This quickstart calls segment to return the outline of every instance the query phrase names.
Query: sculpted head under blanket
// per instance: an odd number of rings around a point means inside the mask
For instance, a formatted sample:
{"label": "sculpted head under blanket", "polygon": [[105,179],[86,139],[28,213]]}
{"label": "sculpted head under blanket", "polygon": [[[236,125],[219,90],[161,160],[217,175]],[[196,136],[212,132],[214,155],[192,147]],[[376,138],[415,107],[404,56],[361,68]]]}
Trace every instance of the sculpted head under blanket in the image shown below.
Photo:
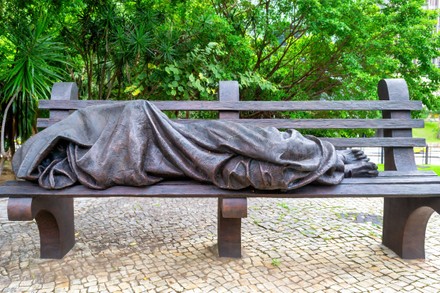
{"label": "sculpted head under blanket", "polygon": [[182,124],[172,121],[153,105],[145,101],[134,101],[107,105],[95,106],[79,110],[60,122],[46,129],[29,139],[17,152],[13,159],[13,169],[18,177],[38,182],[43,188],[58,189],[80,183],[91,188],[102,189],[117,185],[145,186],[153,184],[165,179],[188,178],[204,182],[210,182],[222,188],[233,189],[247,188],[291,190],[310,183],[329,184],[339,184],[344,177],[377,176],[377,166],[371,163],[362,151],[354,150],[336,151],[332,144],[311,136],[305,137],[295,130],[282,132],[275,128],[261,128],[228,121],[215,120]]}

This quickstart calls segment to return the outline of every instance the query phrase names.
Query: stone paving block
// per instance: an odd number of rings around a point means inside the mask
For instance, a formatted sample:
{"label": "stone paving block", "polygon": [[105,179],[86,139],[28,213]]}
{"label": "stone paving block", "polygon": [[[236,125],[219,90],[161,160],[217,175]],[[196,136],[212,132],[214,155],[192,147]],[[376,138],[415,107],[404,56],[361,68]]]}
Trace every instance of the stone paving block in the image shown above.
{"label": "stone paving block", "polygon": [[[77,244],[62,260],[38,260],[39,246],[38,233],[34,222],[8,222],[6,215],[7,200],[0,199],[0,292],[38,291],[61,292],[284,292],[440,292],[440,234],[437,228],[440,222],[440,215],[434,215],[428,224],[426,246],[426,260],[403,261],[380,244],[381,226],[376,224],[355,222],[356,215],[361,214],[381,219],[383,201],[379,199],[249,199],[249,217],[243,220],[243,259],[218,259],[215,249],[217,200],[213,199],[155,199],[113,198],[109,199],[75,199],[75,208]],[[273,266],[274,259],[279,259],[279,265]]]}

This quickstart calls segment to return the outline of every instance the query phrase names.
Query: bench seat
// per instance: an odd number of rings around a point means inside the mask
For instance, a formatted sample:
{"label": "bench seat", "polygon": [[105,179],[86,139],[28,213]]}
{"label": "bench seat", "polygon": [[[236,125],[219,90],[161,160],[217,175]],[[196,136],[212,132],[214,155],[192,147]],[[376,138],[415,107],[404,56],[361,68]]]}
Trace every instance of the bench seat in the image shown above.
{"label": "bench seat", "polygon": [[79,185],[60,190],[48,190],[40,187],[36,184],[25,181],[7,181],[0,190],[0,197],[18,198],[23,197],[70,197],[74,198],[87,197],[119,197],[123,196],[130,197],[200,197],[204,198],[211,197],[235,198],[240,197],[248,198],[257,197],[280,198],[315,198],[338,197],[412,197],[435,197],[440,196],[440,177],[431,171],[413,171],[409,172],[391,171],[384,171],[379,173],[379,177],[369,178],[346,178],[338,185],[330,186],[310,185],[294,190],[285,192],[275,191],[264,191],[252,189],[239,190],[235,191],[222,189],[210,184],[205,184],[189,180],[173,181],[167,181],[144,187],[116,186],[103,190],[95,190]]}

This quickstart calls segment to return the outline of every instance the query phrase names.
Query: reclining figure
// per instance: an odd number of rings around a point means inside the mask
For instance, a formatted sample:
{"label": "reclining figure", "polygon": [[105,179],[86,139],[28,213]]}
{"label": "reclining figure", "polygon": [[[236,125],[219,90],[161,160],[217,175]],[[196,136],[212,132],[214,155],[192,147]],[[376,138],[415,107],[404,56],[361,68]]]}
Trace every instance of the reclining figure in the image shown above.
{"label": "reclining figure", "polygon": [[249,187],[265,190],[291,190],[311,183],[320,184],[338,184],[346,177],[377,176],[377,166],[369,161],[365,154],[358,150],[336,151],[333,145],[312,136],[303,136],[295,130],[281,131],[272,127],[264,128],[227,121],[217,120],[182,123],[172,121],[152,104],[146,101],[134,101],[88,107],[75,112],[67,118],[33,136],[18,150],[13,159],[13,168],[17,177],[37,182],[43,187],[49,189],[60,189],[79,183],[91,188],[103,189],[116,185],[143,186],[154,184],[163,180],[187,178],[214,184],[221,188],[230,189],[241,189]]}

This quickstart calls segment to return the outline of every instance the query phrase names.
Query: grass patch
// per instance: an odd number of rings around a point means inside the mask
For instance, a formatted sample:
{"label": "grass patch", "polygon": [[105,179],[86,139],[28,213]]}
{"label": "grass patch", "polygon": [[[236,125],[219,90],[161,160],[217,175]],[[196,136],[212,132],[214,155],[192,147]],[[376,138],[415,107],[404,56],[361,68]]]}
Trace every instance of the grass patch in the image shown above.
{"label": "grass patch", "polygon": [[425,138],[428,144],[429,143],[440,143],[440,139],[437,138],[437,134],[439,130],[439,126],[438,122],[425,121],[425,127],[423,128],[419,128],[413,129],[413,137],[420,138]]}
{"label": "grass patch", "polygon": [[[433,171],[438,175],[440,176],[440,166],[438,165],[418,165],[418,170],[425,171]],[[380,171],[384,171],[384,164],[377,164],[379,172]]]}
{"label": "grass patch", "polygon": [[438,165],[421,165],[417,167],[419,168],[417,169],[424,171],[433,171],[438,175],[440,175],[440,166]]}
{"label": "grass patch", "polygon": [[272,266],[279,267],[281,263],[281,260],[276,258],[273,258],[271,262]]}

